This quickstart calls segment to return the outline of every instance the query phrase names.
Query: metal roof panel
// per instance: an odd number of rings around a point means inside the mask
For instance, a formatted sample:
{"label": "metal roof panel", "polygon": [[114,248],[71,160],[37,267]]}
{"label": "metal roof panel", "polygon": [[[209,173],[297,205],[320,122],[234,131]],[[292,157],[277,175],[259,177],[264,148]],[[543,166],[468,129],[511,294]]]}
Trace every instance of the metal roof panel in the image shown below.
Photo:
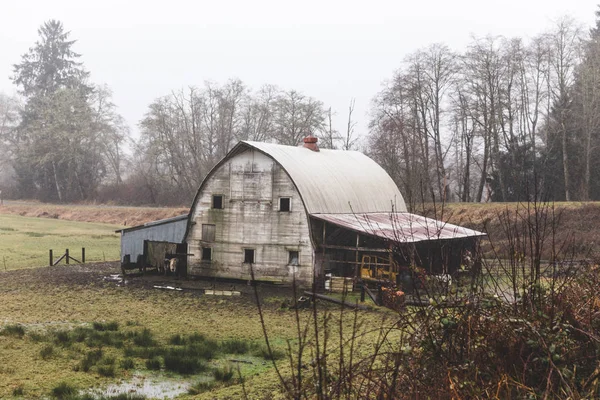
{"label": "metal roof panel", "polygon": [[310,216],[348,229],[400,243],[411,243],[429,240],[441,240],[483,236],[487,234],[430,218],[404,212],[386,213],[360,213],[338,214],[314,214]]}
{"label": "metal roof panel", "polygon": [[385,170],[369,157],[357,151],[349,151],[322,149],[316,152],[302,146],[290,146],[268,143],[244,141],[243,143],[270,156],[284,168],[298,189],[309,214],[318,213],[366,213],[398,211],[402,212],[406,211],[406,206],[403,198],[397,186]]}

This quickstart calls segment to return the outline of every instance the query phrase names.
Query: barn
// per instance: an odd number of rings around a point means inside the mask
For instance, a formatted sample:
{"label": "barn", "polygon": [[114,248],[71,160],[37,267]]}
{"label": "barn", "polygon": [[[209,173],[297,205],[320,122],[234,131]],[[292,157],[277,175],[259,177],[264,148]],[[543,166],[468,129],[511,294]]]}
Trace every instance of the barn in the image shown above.
{"label": "barn", "polygon": [[214,167],[201,184],[191,207],[184,241],[188,244],[188,273],[197,276],[242,279],[251,279],[252,272],[257,280],[280,282],[296,282],[307,285],[324,280],[326,274],[350,277],[358,276],[365,262],[387,263],[416,263],[432,273],[451,273],[458,268],[465,253],[473,250],[482,233],[408,213],[402,196],[393,180],[376,162],[360,152],[319,149],[316,137],[306,137],[299,147],[246,141],[240,142]]}

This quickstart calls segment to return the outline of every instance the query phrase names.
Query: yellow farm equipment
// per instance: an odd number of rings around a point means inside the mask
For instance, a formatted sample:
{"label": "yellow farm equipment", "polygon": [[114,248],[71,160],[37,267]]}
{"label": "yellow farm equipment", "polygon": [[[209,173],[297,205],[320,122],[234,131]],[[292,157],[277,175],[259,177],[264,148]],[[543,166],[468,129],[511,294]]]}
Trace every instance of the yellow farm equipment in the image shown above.
{"label": "yellow farm equipment", "polygon": [[387,256],[363,255],[361,265],[361,279],[367,281],[390,281],[395,284],[397,281],[397,277],[399,272],[399,268],[397,264]]}

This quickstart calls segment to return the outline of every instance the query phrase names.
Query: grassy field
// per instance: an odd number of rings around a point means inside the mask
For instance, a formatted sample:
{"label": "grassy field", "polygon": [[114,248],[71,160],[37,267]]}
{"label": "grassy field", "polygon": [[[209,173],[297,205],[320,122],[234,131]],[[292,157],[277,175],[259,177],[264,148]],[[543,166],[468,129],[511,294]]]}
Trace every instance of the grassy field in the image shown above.
{"label": "grassy field", "polygon": [[106,261],[119,260],[120,247],[119,234],[114,232],[120,226],[97,223],[89,223],[43,218],[34,218],[15,215],[0,215],[0,271],[49,265],[48,249],[53,249],[56,260],[68,248],[72,257],[80,259],[82,246],[86,248],[86,261]]}
{"label": "grassy field", "polygon": [[[138,380],[167,382],[178,387],[199,386],[197,393],[191,394],[186,390],[176,398],[241,398],[245,389],[251,398],[262,399],[280,398],[278,379],[271,362],[261,354],[264,342],[260,321],[251,288],[241,284],[242,295],[238,297],[223,297],[200,295],[198,291],[177,292],[156,290],[152,287],[163,277],[153,276],[134,278],[122,286],[102,280],[106,275],[119,272],[117,263],[96,265],[51,267],[0,272],[0,303],[3,309],[0,324],[0,392],[0,399],[23,393],[23,398],[39,398],[47,395],[63,381],[79,390],[101,392],[111,386]],[[282,301],[290,298],[290,290],[265,285],[260,287],[265,319],[271,342],[279,352],[284,353],[288,339],[293,344],[296,337],[295,311],[281,308]],[[185,374],[169,371],[166,367],[168,352],[189,347],[178,344],[177,335],[189,342],[194,337],[201,337],[214,351],[200,372]],[[386,312],[360,312],[359,323],[367,327],[379,326]],[[217,381],[217,371],[232,367],[236,372],[239,364],[245,385],[234,378],[228,381]],[[222,343],[229,340],[236,340],[247,344],[250,348],[237,354],[228,354]],[[148,369],[148,352],[159,354],[160,372]],[[331,323],[337,327],[340,312],[323,305],[318,318],[332,311]],[[98,349],[102,349],[102,358],[85,371],[83,366]],[[195,281],[171,282],[185,286],[210,287],[214,282]],[[342,316],[344,325],[350,333],[354,314],[349,312]],[[141,343],[135,338],[148,329],[152,343]],[[307,323],[312,315],[311,310],[301,310],[300,315],[301,323]],[[284,375],[289,372],[288,361],[284,358],[277,362]],[[367,334],[360,341],[368,349],[374,339]],[[332,347],[337,338],[331,337]],[[127,358],[130,365],[125,368]]]}

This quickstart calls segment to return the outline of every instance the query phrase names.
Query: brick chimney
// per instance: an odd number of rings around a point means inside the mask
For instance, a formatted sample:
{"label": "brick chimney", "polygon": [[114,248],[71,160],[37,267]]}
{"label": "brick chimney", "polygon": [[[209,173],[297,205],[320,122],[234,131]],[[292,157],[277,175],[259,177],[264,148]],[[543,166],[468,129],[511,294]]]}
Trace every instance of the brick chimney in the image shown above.
{"label": "brick chimney", "polygon": [[316,152],[319,152],[319,148],[317,144],[318,140],[318,138],[311,135],[304,138],[303,141],[304,142],[303,147],[304,147]]}

